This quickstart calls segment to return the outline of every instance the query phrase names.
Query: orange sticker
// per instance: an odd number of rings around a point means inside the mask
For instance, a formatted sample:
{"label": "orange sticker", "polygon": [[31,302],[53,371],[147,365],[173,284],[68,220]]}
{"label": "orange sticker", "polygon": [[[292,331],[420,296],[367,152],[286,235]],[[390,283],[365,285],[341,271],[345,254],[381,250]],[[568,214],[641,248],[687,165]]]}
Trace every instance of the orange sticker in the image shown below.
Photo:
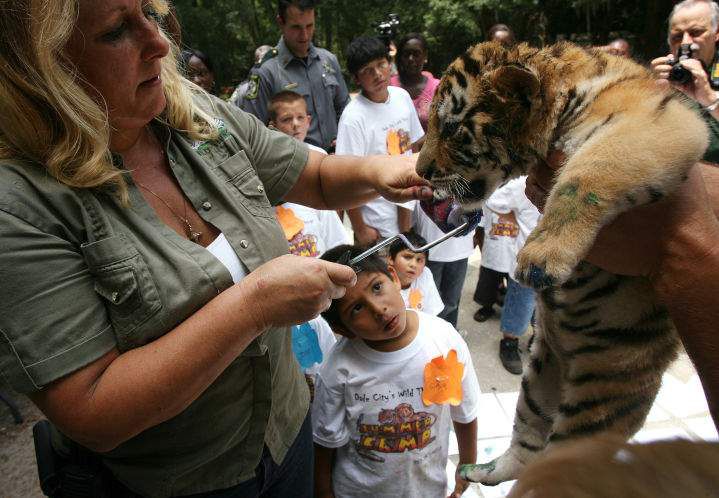
{"label": "orange sticker", "polygon": [[462,380],[464,369],[464,364],[458,362],[456,350],[452,349],[448,353],[446,358],[439,356],[433,359],[425,366],[424,373],[424,388],[422,394],[422,399],[425,405],[438,404],[444,404],[448,403],[454,406],[460,405],[463,397],[462,388]]}
{"label": "orange sticker", "polygon": [[275,209],[277,219],[281,226],[288,241],[292,240],[298,233],[304,229],[304,222],[294,214],[293,210],[278,205]]}
{"label": "orange sticker", "polygon": [[422,302],[422,293],[420,289],[414,288],[409,291],[409,307],[412,309],[421,310]]}

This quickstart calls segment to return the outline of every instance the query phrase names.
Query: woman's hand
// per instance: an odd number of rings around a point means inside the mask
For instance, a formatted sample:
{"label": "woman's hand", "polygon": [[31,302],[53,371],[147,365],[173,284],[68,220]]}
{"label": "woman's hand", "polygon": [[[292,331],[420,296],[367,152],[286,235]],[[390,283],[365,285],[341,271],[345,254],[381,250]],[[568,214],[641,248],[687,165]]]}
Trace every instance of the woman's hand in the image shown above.
{"label": "woman's hand", "polygon": [[315,317],[330,306],[332,300],[344,296],[346,289],[355,285],[357,276],[350,267],[313,258],[285,255],[267,262],[248,275],[239,285],[248,287],[252,297],[255,319],[261,332],[267,328],[300,324]]}
{"label": "woman's hand", "polygon": [[412,200],[429,200],[433,196],[430,182],[417,174],[415,168],[418,155],[409,155],[386,156],[370,156],[365,159],[365,164],[374,171],[373,180],[374,187],[384,198],[394,202],[404,202]]}

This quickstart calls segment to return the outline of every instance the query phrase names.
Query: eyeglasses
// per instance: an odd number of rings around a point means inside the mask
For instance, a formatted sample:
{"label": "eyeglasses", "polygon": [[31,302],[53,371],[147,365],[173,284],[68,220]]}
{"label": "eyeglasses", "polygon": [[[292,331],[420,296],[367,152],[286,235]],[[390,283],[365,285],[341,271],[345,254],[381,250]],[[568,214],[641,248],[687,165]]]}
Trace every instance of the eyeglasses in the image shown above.
{"label": "eyeglasses", "polygon": [[373,77],[376,71],[381,73],[385,71],[391,66],[388,60],[383,60],[375,64],[370,63],[366,65],[361,69],[357,73],[359,77]]}

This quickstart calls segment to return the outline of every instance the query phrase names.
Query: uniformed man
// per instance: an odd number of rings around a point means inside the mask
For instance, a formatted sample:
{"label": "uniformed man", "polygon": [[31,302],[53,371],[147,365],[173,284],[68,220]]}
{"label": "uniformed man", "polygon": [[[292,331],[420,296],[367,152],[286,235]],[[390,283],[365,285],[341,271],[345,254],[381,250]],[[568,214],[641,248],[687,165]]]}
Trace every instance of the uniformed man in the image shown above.
{"label": "uniformed man", "polygon": [[242,109],[253,114],[266,124],[268,119],[267,107],[271,96],[283,90],[291,90],[305,96],[308,112],[313,117],[306,141],[325,149],[332,147],[337,135],[337,123],[345,106],[349,101],[348,91],[336,57],[331,52],[314,46],[312,42],[315,25],[315,0],[279,0],[277,22],[283,35],[277,46],[268,52],[259,66],[254,68],[251,72],[249,88],[242,103]]}

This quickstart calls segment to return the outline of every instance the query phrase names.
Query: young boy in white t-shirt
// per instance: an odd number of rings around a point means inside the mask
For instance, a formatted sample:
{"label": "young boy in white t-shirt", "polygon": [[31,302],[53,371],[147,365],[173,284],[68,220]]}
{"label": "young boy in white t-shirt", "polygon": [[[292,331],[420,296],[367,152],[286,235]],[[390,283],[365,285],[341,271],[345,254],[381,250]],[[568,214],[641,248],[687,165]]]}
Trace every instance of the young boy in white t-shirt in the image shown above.
{"label": "young boy in white t-shirt", "polygon": [[[356,263],[357,282],[342,298],[335,300],[323,315],[335,332],[344,336],[335,346],[318,374],[312,416],[315,451],[315,496],[343,498],[390,496],[400,498],[443,498],[448,495],[446,469],[451,424],[457,436],[460,464],[475,461],[479,387],[467,346],[457,331],[445,321],[426,313],[405,309],[396,273],[388,267],[385,259],[376,254]],[[337,262],[362,253],[358,246],[340,246],[325,253],[321,259]],[[450,491],[453,498],[460,497],[469,484],[457,475]],[[454,392],[453,406],[449,406],[448,392]]]}
{"label": "young boy in white t-shirt", "polygon": [[[396,273],[400,284],[402,296],[406,307],[437,316],[444,308],[444,304],[438,291],[430,269],[426,267],[426,253],[416,253],[407,248],[403,241],[397,240],[390,245],[388,259],[388,263]],[[411,229],[403,234],[413,246],[418,247],[426,245],[427,241]]]}
{"label": "young boy in white t-shirt", "polygon": [[[339,121],[336,151],[337,155],[352,155],[365,156],[375,154],[409,154],[420,149],[424,133],[411,98],[404,89],[390,86],[390,61],[385,44],[376,37],[360,36],[351,42],[347,50],[347,66],[361,90],[360,94],[346,106]],[[411,210],[400,207],[382,198],[378,198],[359,208],[349,210],[348,213],[357,243],[367,245],[380,238],[385,238],[409,230],[411,223]]]}
{"label": "young boy in white t-shirt", "polygon": [[[290,253],[299,256],[318,257],[328,249],[348,242],[349,238],[336,212],[331,210],[318,210],[298,204],[286,202],[276,206],[275,213],[288,241]],[[324,359],[336,341],[335,336],[323,318],[319,317],[304,324],[292,328],[292,346],[296,357],[305,374],[312,394],[315,376]],[[282,91],[272,97],[268,106],[269,118],[269,125],[300,141],[304,141],[312,118],[308,115],[304,98],[296,92]],[[324,150],[310,144],[306,144],[312,149],[325,154]]]}

